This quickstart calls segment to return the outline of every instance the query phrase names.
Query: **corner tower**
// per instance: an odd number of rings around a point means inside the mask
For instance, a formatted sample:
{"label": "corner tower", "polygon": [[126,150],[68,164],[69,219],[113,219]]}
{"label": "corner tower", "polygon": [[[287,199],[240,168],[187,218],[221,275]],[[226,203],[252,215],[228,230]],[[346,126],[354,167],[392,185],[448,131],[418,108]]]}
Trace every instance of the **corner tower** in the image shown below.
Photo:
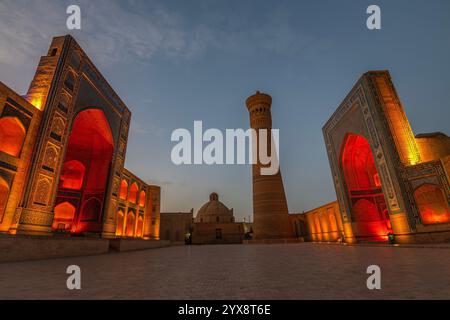
{"label": "corner tower", "polygon": [[[290,229],[287,204],[280,170],[274,175],[261,175],[261,168],[266,167],[260,163],[258,156],[258,162],[252,166],[253,186],[254,240],[267,239],[283,239],[292,237],[292,233]],[[251,128],[256,130],[257,136],[257,149],[259,155],[259,129],[272,129],[272,124],[271,109],[272,99],[269,95],[258,92],[247,99],[246,103],[250,118],[250,124]],[[270,139],[267,144],[268,154],[272,151]]]}

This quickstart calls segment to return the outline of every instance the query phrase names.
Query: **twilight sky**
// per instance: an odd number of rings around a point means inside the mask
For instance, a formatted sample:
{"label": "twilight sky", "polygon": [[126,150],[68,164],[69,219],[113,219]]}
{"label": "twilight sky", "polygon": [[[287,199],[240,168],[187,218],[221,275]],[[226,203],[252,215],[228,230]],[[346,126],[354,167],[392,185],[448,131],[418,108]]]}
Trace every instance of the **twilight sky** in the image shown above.
{"label": "twilight sky", "polygon": [[[275,127],[280,129],[280,160],[290,212],[302,212],[336,199],[322,136],[321,128],[363,72],[376,69],[389,69],[415,133],[441,131],[449,135],[450,103],[450,1],[398,0],[393,1],[357,0],[302,1],[168,0],[163,1],[129,0],[62,1],[54,0],[0,0],[0,80],[23,95],[27,90],[40,56],[46,53],[52,37],[69,33],[74,36],[133,113],[126,167],[148,182],[162,185],[162,211],[179,211],[198,210],[213,191],[218,192],[222,201],[234,209],[238,221],[252,213],[251,175],[250,166],[174,166],[170,159],[172,131],[177,128],[193,129],[193,120],[202,120],[204,128],[249,128],[245,99],[259,89],[273,96],[272,113]],[[82,30],[70,32],[66,28],[66,7],[77,3],[82,9]],[[377,3],[382,9],[382,31],[369,31],[366,27],[366,7]]]}

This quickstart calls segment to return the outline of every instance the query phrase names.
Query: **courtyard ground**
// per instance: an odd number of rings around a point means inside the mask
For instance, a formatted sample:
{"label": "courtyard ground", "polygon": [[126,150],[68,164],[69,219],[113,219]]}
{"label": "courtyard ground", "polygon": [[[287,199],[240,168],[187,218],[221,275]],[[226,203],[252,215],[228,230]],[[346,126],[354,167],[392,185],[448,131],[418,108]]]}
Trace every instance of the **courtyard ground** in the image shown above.
{"label": "courtyard ground", "polygon": [[[213,246],[179,246],[143,251],[51,260],[0,264],[0,299],[450,299],[450,249],[349,246],[305,243],[285,245],[235,245]],[[69,291],[66,286],[66,268],[70,265],[78,265],[81,269],[82,289],[78,291]],[[369,276],[366,272],[368,265],[377,265],[381,268],[382,290],[367,290],[366,281]]]}

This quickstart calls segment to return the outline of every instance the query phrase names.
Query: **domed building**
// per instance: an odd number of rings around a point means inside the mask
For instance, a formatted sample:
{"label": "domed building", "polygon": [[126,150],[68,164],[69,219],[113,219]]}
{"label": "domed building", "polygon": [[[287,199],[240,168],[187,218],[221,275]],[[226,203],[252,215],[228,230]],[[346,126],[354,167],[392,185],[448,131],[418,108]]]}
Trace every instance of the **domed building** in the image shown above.
{"label": "domed building", "polygon": [[233,213],[233,209],[229,209],[226,205],[219,201],[219,195],[213,192],[210,196],[210,200],[203,205],[199,210],[194,220],[194,223],[192,235],[192,244],[224,244],[241,243],[244,238],[245,229],[243,223],[236,222]]}
{"label": "domed building", "polygon": [[231,223],[235,222],[233,214],[233,209],[230,209],[221,202],[219,201],[219,197],[217,193],[212,193],[210,196],[210,201],[206,203],[201,207],[196,216],[195,221],[197,223]]}

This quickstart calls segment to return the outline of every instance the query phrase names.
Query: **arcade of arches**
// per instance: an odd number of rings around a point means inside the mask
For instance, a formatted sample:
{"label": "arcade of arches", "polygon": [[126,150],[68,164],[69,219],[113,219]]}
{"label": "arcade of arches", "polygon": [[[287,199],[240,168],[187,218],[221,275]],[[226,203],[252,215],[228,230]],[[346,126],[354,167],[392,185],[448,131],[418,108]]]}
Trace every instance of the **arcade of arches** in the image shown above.
{"label": "arcade of arches", "polygon": [[342,219],[340,213],[338,202],[333,202],[320,207],[319,207],[307,212],[298,214],[290,214],[290,219],[293,226],[296,237],[302,237],[305,241],[322,242],[339,242],[344,240],[344,235]]}
{"label": "arcade of arches", "polygon": [[[144,212],[147,205],[147,192],[144,190],[140,190],[138,182],[131,183],[131,187],[128,189],[129,183],[124,178],[120,184],[120,189],[119,193],[120,205],[117,215],[116,222],[116,237],[140,238],[144,237],[144,224],[145,216]],[[134,178],[128,178],[132,180]]]}
{"label": "arcade of arches", "polygon": [[[119,236],[142,238],[143,236],[143,228],[144,216],[140,214],[136,220],[136,214],[132,211],[128,211],[126,225],[124,225],[123,218],[123,212],[120,210],[118,214],[118,220],[123,220],[117,224],[117,228],[116,235]],[[122,228],[125,227],[125,230]]]}

